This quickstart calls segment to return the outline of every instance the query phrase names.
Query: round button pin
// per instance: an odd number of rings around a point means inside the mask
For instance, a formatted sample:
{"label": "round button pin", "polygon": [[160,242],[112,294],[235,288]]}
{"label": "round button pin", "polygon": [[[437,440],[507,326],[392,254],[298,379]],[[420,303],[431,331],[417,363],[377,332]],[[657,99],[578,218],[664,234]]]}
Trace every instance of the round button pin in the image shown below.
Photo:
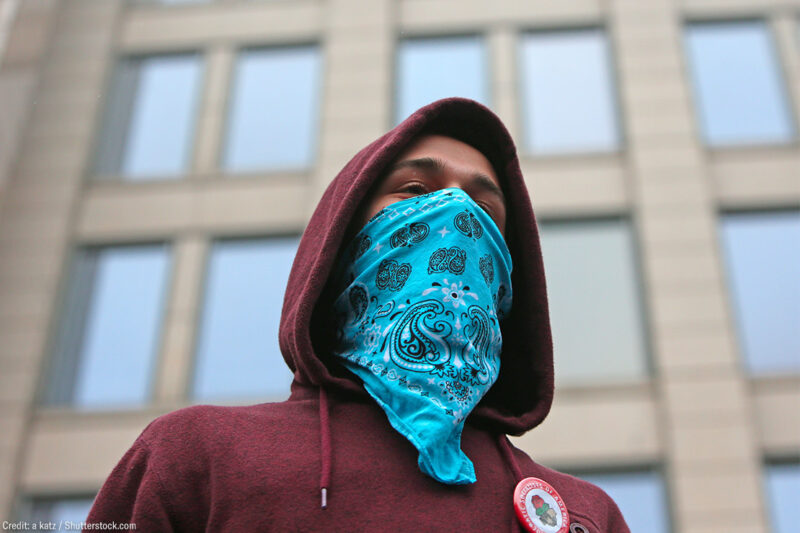
{"label": "round button pin", "polygon": [[562,499],[552,486],[540,479],[529,477],[520,481],[517,485],[514,492],[514,508],[520,521],[530,533],[568,533],[570,525],[567,509]]}

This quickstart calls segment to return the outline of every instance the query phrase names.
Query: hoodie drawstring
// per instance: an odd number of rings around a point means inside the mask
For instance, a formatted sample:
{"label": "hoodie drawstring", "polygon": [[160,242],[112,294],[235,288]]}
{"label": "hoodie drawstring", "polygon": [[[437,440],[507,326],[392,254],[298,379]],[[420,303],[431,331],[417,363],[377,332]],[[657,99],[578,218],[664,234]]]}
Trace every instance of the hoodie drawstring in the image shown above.
{"label": "hoodie drawstring", "polygon": [[[513,453],[510,442],[505,434],[500,433],[497,440],[501,453],[512,472],[514,477],[514,487],[523,478],[522,474],[519,466]],[[515,532],[520,532],[520,524],[515,512],[512,512],[512,521],[510,531]]]}
{"label": "hoodie drawstring", "polygon": [[319,411],[320,427],[321,445],[320,449],[321,467],[320,485],[321,495],[321,509],[327,509],[327,491],[329,486],[331,474],[331,449],[330,426],[328,400],[327,395],[323,387],[319,387]]}

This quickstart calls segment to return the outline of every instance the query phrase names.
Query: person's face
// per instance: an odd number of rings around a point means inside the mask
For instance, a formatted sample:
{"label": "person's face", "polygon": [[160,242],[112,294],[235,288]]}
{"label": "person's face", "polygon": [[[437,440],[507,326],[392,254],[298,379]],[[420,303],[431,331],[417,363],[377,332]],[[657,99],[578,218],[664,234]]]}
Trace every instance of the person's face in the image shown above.
{"label": "person's face", "polygon": [[417,140],[396,159],[379,183],[375,185],[353,221],[353,235],[362,228],[368,220],[383,208],[395,202],[444,188],[457,187],[465,192],[490,215],[505,237],[506,203],[499,181],[491,164],[481,152],[467,144],[449,137],[438,135],[428,135]]}

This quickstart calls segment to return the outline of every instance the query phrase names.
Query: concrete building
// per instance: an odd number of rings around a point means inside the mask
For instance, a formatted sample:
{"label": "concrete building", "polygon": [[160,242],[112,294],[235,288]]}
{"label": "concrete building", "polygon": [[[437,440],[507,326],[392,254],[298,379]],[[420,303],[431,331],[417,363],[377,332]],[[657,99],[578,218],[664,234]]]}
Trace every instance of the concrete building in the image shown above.
{"label": "concrete building", "polygon": [[195,403],[277,401],[286,397],[288,378],[274,340],[281,293],[296,241],[327,183],[356,151],[427,100],[446,95],[471,96],[494,108],[517,139],[528,184],[541,226],[552,304],[559,384],[553,411],[544,425],[515,441],[537,461],[596,481],[616,498],[636,531],[694,533],[791,531],[800,483],[800,209],[800,0],[578,0],[566,2],[443,0],[228,0],[147,2],[115,0],[0,0],[0,520],[82,516],[105,478],[147,423],[161,414]]}

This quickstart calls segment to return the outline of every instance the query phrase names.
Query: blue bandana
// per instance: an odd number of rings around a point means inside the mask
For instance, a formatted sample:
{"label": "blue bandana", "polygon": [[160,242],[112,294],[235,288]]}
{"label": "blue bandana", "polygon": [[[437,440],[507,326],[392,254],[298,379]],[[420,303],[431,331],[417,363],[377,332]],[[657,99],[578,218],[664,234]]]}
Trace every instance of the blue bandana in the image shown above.
{"label": "blue bandana", "polygon": [[473,464],[459,447],[465,419],[498,378],[502,340],[499,322],[511,308],[511,257],[502,234],[490,216],[460,188],[448,188],[393,203],[372,217],[350,243],[335,276],[341,290],[334,304],[337,323],[337,347],[333,353],[362,380],[367,391],[385,411],[391,425],[417,448],[419,468],[426,474],[445,484],[463,484],[476,482]]}

